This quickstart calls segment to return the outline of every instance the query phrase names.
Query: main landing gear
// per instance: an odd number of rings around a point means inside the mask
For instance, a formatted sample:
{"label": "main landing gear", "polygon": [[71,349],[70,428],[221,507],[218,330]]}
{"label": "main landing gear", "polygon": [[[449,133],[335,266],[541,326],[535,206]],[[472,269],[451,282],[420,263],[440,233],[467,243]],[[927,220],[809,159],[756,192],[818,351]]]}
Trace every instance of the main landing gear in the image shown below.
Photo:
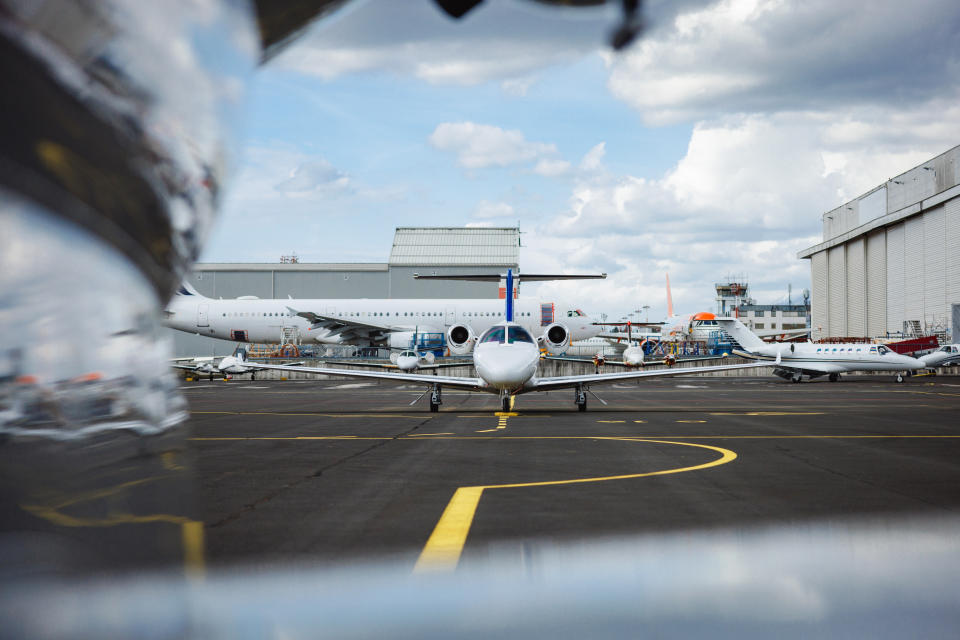
{"label": "main landing gear", "polygon": [[442,404],[441,390],[440,385],[434,385],[430,395],[430,412],[438,412],[440,404]]}
{"label": "main landing gear", "polygon": [[503,412],[509,412],[511,409],[511,396],[507,395],[503,395],[501,398],[501,408]]}
{"label": "main landing gear", "polygon": [[795,373],[791,378],[792,383],[800,383],[802,380],[802,373],[797,372],[799,373]]}
{"label": "main landing gear", "polygon": [[838,373],[830,373],[828,378],[830,382],[836,382],[840,380],[840,374]]}
{"label": "main landing gear", "polygon": [[900,383],[904,382],[904,376],[902,373],[898,372],[895,377],[895,382]]}
{"label": "main landing gear", "polygon": [[580,412],[585,412],[587,407],[587,400],[585,391],[582,385],[578,385],[575,389],[575,402]]}

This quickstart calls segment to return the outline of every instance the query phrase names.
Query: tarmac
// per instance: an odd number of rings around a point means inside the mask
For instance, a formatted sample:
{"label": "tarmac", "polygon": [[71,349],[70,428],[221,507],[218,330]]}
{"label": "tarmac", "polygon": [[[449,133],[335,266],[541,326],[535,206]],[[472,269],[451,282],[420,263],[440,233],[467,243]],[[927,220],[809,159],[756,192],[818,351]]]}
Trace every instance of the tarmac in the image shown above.
{"label": "tarmac", "polygon": [[899,385],[888,375],[844,377],[838,384],[819,380],[796,385],[771,376],[746,378],[673,378],[593,387],[607,405],[590,396],[588,412],[576,412],[572,391],[519,395],[512,411],[500,413],[497,396],[444,391],[440,413],[430,414],[426,397],[411,405],[423,388],[370,381],[199,381],[182,383],[190,411],[190,437],[199,485],[198,499],[208,566],[275,563],[324,565],[390,557],[418,571],[450,570],[539,541],[574,543],[641,534],[802,526],[852,520],[895,523],[910,515],[957,516],[960,508],[960,376],[914,377]]}

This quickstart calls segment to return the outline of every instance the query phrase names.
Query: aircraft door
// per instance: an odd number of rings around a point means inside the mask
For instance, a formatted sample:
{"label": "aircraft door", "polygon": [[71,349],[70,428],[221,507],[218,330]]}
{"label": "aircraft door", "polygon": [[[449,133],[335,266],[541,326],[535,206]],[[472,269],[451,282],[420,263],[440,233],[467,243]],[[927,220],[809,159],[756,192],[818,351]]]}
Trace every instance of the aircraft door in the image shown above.
{"label": "aircraft door", "polygon": [[209,327],[209,304],[200,304],[198,307],[198,312],[197,327]]}
{"label": "aircraft door", "polygon": [[456,324],[456,309],[453,305],[445,308],[445,326],[451,326]]}

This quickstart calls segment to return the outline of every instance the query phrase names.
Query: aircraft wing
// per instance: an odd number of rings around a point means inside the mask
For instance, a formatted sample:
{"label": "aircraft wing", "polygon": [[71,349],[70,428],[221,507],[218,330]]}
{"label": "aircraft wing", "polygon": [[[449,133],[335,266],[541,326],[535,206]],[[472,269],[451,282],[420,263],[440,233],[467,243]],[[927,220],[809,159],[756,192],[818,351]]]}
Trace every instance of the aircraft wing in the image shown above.
{"label": "aircraft wing", "polygon": [[315,313],[308,311],[300,311],[288,306],[288,310],[295,315],[306,319],[311,325],[311,330],[318,329],[326,329],[334,335],[340,335],[345,342],[355,339],[366,339],[381,338],[397,329],[389,325],[373,323]]}
{"label": "aircraft wing", "polygon": [[490,390],[480,378],[443,376],[423,374],[380,371],[363,371],[317,367],[261,364],[262,369],[296,372],[303,372],[324,375],[332,375],[357,378],[377,379],[398,382],[406,382],[430,384],[441,384],[441,386],[474,391],[486,391]]}
{"label": "aircraft wing", "polygon": [[552,390],[564,388],[571,388],[580,385],[603,384],[643,378],[666,377],[741,369],[762,368],[777,366],[772,362],[759,362],[755,363],[732,365],[724,365],[700,367],[677,367],[652,371],[633,371],[603,374],[591,374],[532,379],[524,388],[523,392]]}
{"label": "aircraft wing", "polygon": [[[387,363],[363,362],[326,361],[330,364],[344,366],[353,366],[386,369],[398,369],[397,364]],[[472,363],[464,362],[458,362],[454,363],[444,363],[422,364],[417,367],[417,369],[436,369],[453,367],[472,366]]]}

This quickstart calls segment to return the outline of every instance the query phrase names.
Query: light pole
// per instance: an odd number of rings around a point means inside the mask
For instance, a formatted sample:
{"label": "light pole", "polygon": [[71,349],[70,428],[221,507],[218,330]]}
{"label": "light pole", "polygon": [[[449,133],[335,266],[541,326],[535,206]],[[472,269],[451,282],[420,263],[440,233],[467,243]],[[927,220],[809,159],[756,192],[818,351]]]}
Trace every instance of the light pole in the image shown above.
{"label": "light pole", "polygon": [[642,308],[644,310],[645,316],[645,322],[649,322],[648,313],[648,309],[651,307],[648,305],[643,305]]}

